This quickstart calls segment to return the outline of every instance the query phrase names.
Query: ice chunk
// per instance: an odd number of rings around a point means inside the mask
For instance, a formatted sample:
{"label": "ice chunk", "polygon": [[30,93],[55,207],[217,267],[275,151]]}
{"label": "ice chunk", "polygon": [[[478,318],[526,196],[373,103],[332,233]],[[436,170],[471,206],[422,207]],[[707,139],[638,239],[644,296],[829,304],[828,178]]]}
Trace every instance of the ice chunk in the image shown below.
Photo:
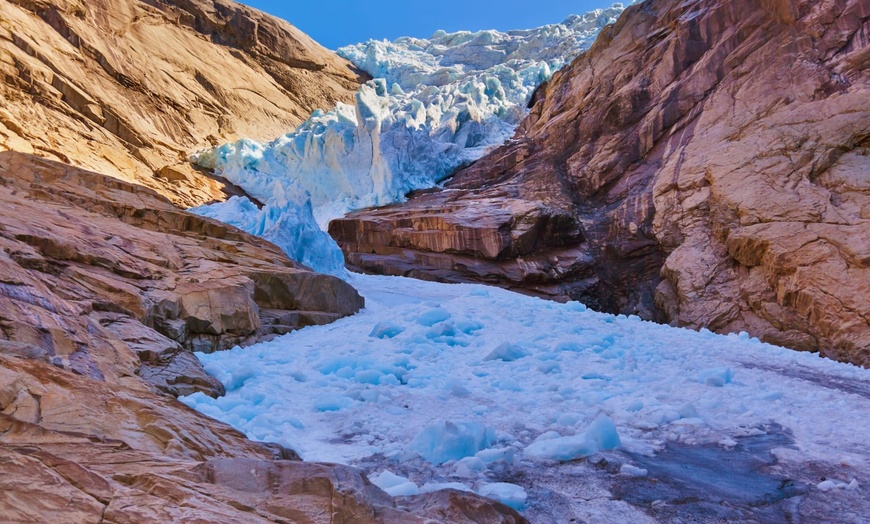
{"label": "ice chunk", "polygon": [[458,461],[455,468],[455,475],[462,477],[474,477],[478,473],[487,470],[487,463],[475,455],[474,457],[467,457]]}
{"label": "ice chunk", "polygon": [[561,462],[566,462],[590,456],[598,452],[599,448],[595,440],[585,433],[577,435],[536,441],[526,447],[524,452],[526,456],[545,460],[549,460]]}
{"label": "ice chunk", "polygon": [[520,486],[508,483],[493,483],[487,484],[480,487],[477,492],[482,496],[496,500],[519,511],[525,507],[528,496],[525,490]]}
{"label": "ice chunk", "polygon": [[523,358],[529,354],[520,346],[504,342],[495,348],[483,359],[484,361],[501,360],[507,362],[511,362]]}
{"label": "ice chunk", "polygon": [[722,387],[732,382],[733,374],[731,368],[715,368],[713,369],[708,369],[701,372],[699,376],[699,381],[704,384],[715,387]]}
{"label": "ice chunk", "polygon": [[538,369],[541,372],[545,374],[557,373],[561,373],[561,366],[557,362],[553,361],[546,361],[539,364]]}
{"label": "ice chunk", "polygon": [[692,403],[687,403],[681,407],[678,411],[679,416],[684,419],[691,418],[699,418],[700,415],[695,407]]}
{"label": "ice chunk", "polygon": [[578,414],[574,413],[565,413],[560,415],[556,421],[560,425],[568,427],[573,427],[579,422],[581,418]]}
{"label": "ice chunk", "polygon": [[648,470],[627,464],[623,464],[620,469],[620,475],[624,476],[633,477],[644,477],[648,475]]}
{"label": "ice chunk", "polygon": [[616,427],[612,420],[608,417],[604,416],[600,416],[586,429],[586,433],[591,436],[601,450],[610,450],[618,448],[621,444]]}
{"label": "ice chunk", "polygon": [[385,469],[384,471],[373,477],[369,477],[370,481],[393,497],[407,496],[411,496],[419,494],[420,490],[416,484],[412,482],[407,478],[395,474]]}
{"label": "ice chunk", "polygon": [[504,448],[497,448],[487,449],[477,452],[475,456],[487,464],[490,464],[498,462],[503,462],[509,464],[513,462],[516,450],[511,447],[506,447]]}
{"label": "ice chunk", "polygon": [[355,381],[364,384],[369,384],[376,385],[380,383],[380,379],[385,374],[380,371],[375,369],[369,369],[367,370],[362,370],[355,373],[354,378]]}
{"label": "ice chunk", "polygon": [[848,483],[836,481],[831,479],[828,479],[817,484],[817,488],[821,491],[825,492],[835,490],[843,489],[851,491],[856,490],[860,487],[856,479],[853,479]]}
{"label": "ice chunk", "polygon": [[535,440],[536,441],[540,441],[549,440],[559,438],[562,436],[557,432],[555,431],[547,431],[538,436]]}
{"label": "ice chunk", "polygon": [[393,338],[405,331],[405,328],[397,324],[387,321],[381,321],[376,324],[369,336],[382,339],[387,338]]}
{"label": "ice chunk", "polygon": [[437,464],[441,464],[450,460],[457,460],[474,455],[478,452],[491,446],[495,440],[495,430],[481,423],[473,422],[461,422],[439,421],[422,429],[407,447],[411,450],[415,451],[428,461]]}
{"label": "ice chunk", "polygon": [[499,389],[506,391],[513,391],[518,392],[522,391],[522,387],[520,386],[519,382],[514,379],[510,378],[507,378],[500,380],[493,383],[493,386]]}
{"label": "ice chunk", "polygon": [[602,416],[597,419],[582,433],[572,436],[543,439],[537,440],[525,448],[525,455],[539,459],[566,462],[590,456],[601,450],[610,450],[619,447],[621,443],[615,425],[609,418]]}
{"label": "ice chunk", "polygon": [[817,484],[817,488],[821,491],[825,492],[833,490],[838,487],[838,483],[831,480],[826,480]]}
{"label": "ice chunk", "polygon": [[337,411],[348,407],[353,404],[353,400],[345,396],[333,395],[327,395],[315,401],[314,408],[318,411],[324,412]]}
{"label": "ice chunk", "polygon": [[430,327],[440,322],[446,321],[452,317],[449,312],[441,308],[435,308],[422,313],[417,317],[417,322],[421,325]]}

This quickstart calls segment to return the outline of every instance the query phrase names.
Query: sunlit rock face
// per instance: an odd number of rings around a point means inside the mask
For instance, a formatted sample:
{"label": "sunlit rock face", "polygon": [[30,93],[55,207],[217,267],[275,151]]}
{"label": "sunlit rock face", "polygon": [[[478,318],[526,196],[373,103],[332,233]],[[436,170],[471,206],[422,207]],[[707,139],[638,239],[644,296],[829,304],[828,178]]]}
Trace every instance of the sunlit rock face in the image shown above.
{"label": "sunlit rock face", "polygon": [[582,300],[594,308],[721,332],[748,331],[764,340],[865,365],[870,363],[870,239],[870,198],[867,124],[870,95],[866,2],[779,2],[654,0],[630,7],[615,25],[606,29],[591,48],[537,92],[532,109],[511,142],[457,173],[443,191],[419,196],[402,205],[356,213],[333,223],[330,230],[344,250],[351,268],[446,281],[484,281],[553,298]]}
{"label": "sunlit rock face", "polygon": [[0,4],[0,145],[0,149],[33,153],[150,187],[184,208],[226,198],[223,184],[190,167],[184,159],[191,151],[244,137],[267,140],[303,122],[316,108],[331,109],[337,101],[349,102],[366,75],[285,21],[230,0],[19,0]]}

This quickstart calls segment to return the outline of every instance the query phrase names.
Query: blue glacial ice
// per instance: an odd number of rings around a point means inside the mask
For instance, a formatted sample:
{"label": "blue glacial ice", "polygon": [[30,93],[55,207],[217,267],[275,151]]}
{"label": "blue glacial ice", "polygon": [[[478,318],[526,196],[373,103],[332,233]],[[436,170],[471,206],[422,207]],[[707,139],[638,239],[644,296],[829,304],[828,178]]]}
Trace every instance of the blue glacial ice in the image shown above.
{"label": "blue glacial ice", "polygon": [[192,155],[190,160],[202,167],[212,169],[266,205],[260,210],[246,199],[196,208],[195,212],[220,219],[276,243],[293,258],[320,271],[341,275],[341,251],[323,231],[330,220],[357,209],[401,202],[409,192],[435,186],[461,166],[482,157],[489,149],[508,140],[525,114],[534,89],[588,47],[603,26],[614,21],[624,8],[619,3],[610,8],[570,17],[563,22],[523,31],[438,32],[428,39],[403,37],[392,42],[372,41],[339,49],[340,54],[376,78],[358,89],[353,105],[340,103],[328,112],[319,110],[295,130],[267,144],[245,139]]}

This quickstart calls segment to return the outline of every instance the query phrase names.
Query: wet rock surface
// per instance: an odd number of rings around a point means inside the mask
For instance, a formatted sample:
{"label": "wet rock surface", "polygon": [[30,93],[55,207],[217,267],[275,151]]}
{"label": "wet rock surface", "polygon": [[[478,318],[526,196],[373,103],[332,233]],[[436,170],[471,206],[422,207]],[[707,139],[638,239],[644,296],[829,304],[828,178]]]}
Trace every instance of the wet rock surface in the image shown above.
{"label": "wet rock surface", "polygon": [[227,198],[238,190],[222,180],[191,168],[184,160],[192,151],[239,138],[272,139],[304,121],[316,109],[331,109],[336,101],[350,101],[362,78],[349,64],[288,23],[230,0],[17,0],[0,4],[0,95],[4,102],[0,110],[0,149],[33,153],[148,186],[184,208]]}
{"label": "wet rock surface", "polygon": [[536,92],[531,111],[512,141],[455,175],[444,190],[414,196],[406,204],[354,213],[329,226],[354,270],[451,282],[481,281],[560,300],[577,299],[598,310],[636,314],[648,319],[724,333],[745,331],[765,341],[864,365],[870,364],[870,273],[866,253],[870,203],[867,122],[870,118],[870,70],[867,3],[857,0],[813,2],[798,0],[776,2],[651,0],[628,8],[617,23],[602,32],[594,46]]}
{"label": "wet rock surface", "polygon": [[779,428],[770,428],[767,434],[737,439],[731,449],[720,446],[692,446],[672,444],[654,457],[630,454],[633,463],[647,472],[643,478],[624,478],[614,484],[614,496],[644,509],[661,522],[671,522],[689,519],[732,522],[737,521],[785,522],[799,518],[801,500],[813,488],[802,482],[778,475],[775,468],[778,461],[772,453],[773,448],[791,447],[793,441]]}

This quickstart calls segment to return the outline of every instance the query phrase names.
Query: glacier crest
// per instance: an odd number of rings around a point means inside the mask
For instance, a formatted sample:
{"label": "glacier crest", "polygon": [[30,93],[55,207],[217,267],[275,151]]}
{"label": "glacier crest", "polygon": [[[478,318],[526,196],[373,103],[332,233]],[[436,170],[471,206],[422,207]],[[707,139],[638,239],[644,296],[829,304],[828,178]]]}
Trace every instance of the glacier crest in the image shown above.
{"label": "glacier crest", "polygon": [[[275,242],[294,259],[321,271],[342,276],[341,251],[323,230],[330,220],[353,210],[399,202],[411,191],[433,187],[462,167],[509,139],[527,111],[526,107],[535,89],[589,46],[603,26],[614,21],[623,10],[621,3],[610,8],[570,17],[561,23],[523,31],[437,32],[429,39],[403,37],[393,41],[371,41],[339,49],[338,53],[376,78],[358,89],[353,105],[340,103],[328,112],[319,110],[295,130],[266,145],[246,139],[192,155],[191,160],[202,167],[212,169],[266,205],[261,209],[237,199],[230,202],[201,207],[193,211],[222,220]],[[332,253],[313,253],[314,248]]]}

